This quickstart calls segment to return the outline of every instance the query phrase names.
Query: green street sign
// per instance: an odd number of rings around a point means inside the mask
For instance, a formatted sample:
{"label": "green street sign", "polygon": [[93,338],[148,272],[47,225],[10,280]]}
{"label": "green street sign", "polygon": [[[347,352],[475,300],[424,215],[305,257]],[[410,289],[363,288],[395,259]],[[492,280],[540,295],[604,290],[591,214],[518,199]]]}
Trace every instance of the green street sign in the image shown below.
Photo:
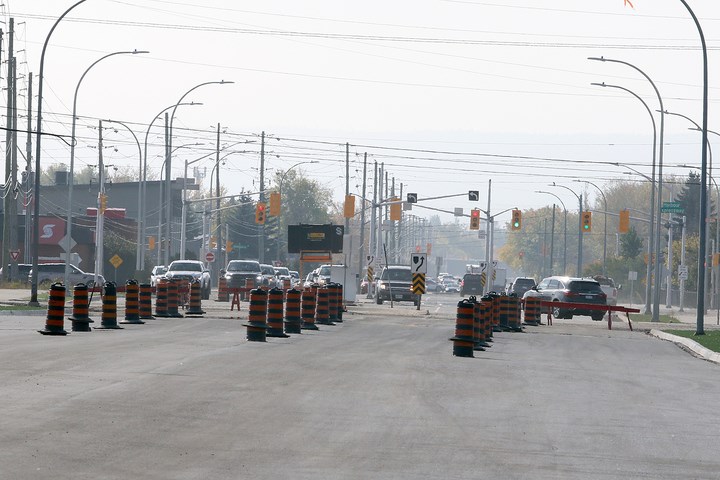
{"label": "green street sign", "polygon": [[661,213],[672,213],[681,214],[685,213],[683,208],[679,202],[663,202],[661,209]]}

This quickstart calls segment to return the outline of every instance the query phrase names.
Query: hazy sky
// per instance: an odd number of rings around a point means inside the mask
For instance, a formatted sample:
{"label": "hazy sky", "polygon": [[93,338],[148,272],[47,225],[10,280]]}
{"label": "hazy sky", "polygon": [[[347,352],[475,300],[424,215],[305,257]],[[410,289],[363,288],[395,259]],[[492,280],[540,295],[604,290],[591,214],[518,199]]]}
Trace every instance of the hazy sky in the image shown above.
{"label": "hazy sky", "polygon": [[[174,124],[173,145],[206,144],[178,150],[173,158],[173,177],[182,177],[184,161],[197,159],[214,147],[216,124],[223,126],[222,142],[230,151],[220,175],[229,193],[257,190],[260,132],[267,132],[267,176],[301,162],[320,162],[298,166],[335,190],[338,201],[345,192],[345,142],[351,143],[351,191],[360,192],[362,154],[368,152],[369,162],[384,162],[390,175],[421,198],[479,189],[486,208],[488,178],[493,180],[493,212],[512,207],[528,208],[551,203],[552,198],[532,192],[555,180],[579,191],[584,187],[571,179],[582,177],[599,184],[628,177],[623,170],[602,162],[625,162],[650,175],[652,129],[649,115],[641,103],[626,92],[590,86],[591,81],[617,84],[638,93],[654,111],[659,107],[653,89],[642,76],[627,66],[586,60],[590,56],[603,56],[632,63],[647,73],[657,85],[667,108],[701,121],[702,61],[698,31],[680,0],[633,0],[634,10],[621,0],[491,1],[457,0],[332,1],[126,0],[89,0],[75,8],[53,33],[46,55],[43,107],[44,131],[69,135],[74,90],[81,75],[95,60],[113,51],[150,50],[150,55],[115,55],[94,66],[84,80],[78,96],[78,141],[76,169],[97,162],[97,119],[116,119],[128,123],[142,141],[154,115],[177,102],[187,90],[204,81],[231,80],[233,85],[207,85],[185,98],[204,105],[179,107]],[[0,10],[5,20],[15,17],[15,44],[22,95],[27,95],[27,72],[38,75],[41,48],[54,20],[74,2],[63,0],[6,0]],[[710,62],[710,129],[720,130],[719,94],[720,1],[689,0],[705,30]],[[665,172],[685,175],[688,171],[671,167],[680,163],[700,165],[700,135],[689,131],[685,119],[666,118]],[[118,125],[118,131],[104,130],[105,163],[138,168],[137,148],[129,133]],[[162,120],[158,120],[149,135],[148,168],[157,172],[162,162]],[[43,165],[69,161],[68,145],[48,137],[43,141]],[[441,209],[476,206],[463,199],[427,203]],[[568,206],[576,203],[570,191],[556,190]],[[211,159],[195,163],[210,175]],[[26,96],[19,99],[19,107],[26,110]]]}

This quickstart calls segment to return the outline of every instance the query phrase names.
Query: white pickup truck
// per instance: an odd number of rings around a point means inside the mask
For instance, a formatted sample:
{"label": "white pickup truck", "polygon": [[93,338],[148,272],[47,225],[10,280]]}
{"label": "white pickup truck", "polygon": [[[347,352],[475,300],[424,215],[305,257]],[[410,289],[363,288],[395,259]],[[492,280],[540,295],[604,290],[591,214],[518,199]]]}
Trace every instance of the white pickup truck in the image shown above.
{"label": "white pickup truck", "polygon": [[600,284],[602,291],[607,295],[607,305],[611,305],[613,306],[617,305],[618,289],[615,284],[612,278],[601,275],[596,275],[592,277],[596,281]]}

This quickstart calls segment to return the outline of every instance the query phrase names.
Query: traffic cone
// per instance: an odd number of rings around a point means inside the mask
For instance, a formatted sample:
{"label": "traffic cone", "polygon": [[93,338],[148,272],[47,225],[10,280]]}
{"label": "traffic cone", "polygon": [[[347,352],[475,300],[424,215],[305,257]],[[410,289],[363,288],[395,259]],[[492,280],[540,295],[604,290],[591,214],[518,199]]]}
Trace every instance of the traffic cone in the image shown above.
{"label": "traffic cone", "polygon": [[286,291],[286,296],[285,319],[284,324],[286,333],[295,334],[301,334],[301,291],[292,288]]}
{"label": "traffic cone", "polygon": [[88,294],[89,290],[86,284],[81,283],[76,285],[73,290],[73,311],[72,316],[68,318],[72,323],[72,331],[77,332],[88,332],[92,331],[88,323],[93,323],[93,320],[89,316],[89,301]]}
{"label": "traffic cone", "polygon": [[104,286],[104,294],[102,300],[102,307],[101,326],[95,329],[123,329],[117,323],[117,291],[116,284],[112,282],[106,282]]}
{"label": "traffic cone", "polygon": [[45,329],[37,331],[44,335],[68,335],[64,328],[64,318],[65,296],[66,289],[62,283],[57,282],[51,285],[49,292],[48,309],[46,319]]}
{"label": "traffic cone", "polygon": [[131,279],[126,282],[126,297],[125,319],[118,323],[127,324],[144,324],[144,321],[140,320],[139,309],[139,286],[137,280]]}
{"label": "traffic cone", "polygon": [[188,315],[196,316],[205,314],[205,310],[202,310],[201,301],[201,282],[198,280],[194,280],[190,285],[190,297],[188,309],[184,312]]}

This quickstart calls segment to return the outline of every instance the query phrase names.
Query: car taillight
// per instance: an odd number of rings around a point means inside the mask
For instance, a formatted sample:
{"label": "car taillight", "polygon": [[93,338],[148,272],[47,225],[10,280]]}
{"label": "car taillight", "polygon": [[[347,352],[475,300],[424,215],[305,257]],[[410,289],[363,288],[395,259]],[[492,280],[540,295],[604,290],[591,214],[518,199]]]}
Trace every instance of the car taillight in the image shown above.
{"label": "car taillight", "polygon": [[578,294],[569,290],[564,290],[564,292],[563,292],[566,297],[573,297],[578,295]]}

